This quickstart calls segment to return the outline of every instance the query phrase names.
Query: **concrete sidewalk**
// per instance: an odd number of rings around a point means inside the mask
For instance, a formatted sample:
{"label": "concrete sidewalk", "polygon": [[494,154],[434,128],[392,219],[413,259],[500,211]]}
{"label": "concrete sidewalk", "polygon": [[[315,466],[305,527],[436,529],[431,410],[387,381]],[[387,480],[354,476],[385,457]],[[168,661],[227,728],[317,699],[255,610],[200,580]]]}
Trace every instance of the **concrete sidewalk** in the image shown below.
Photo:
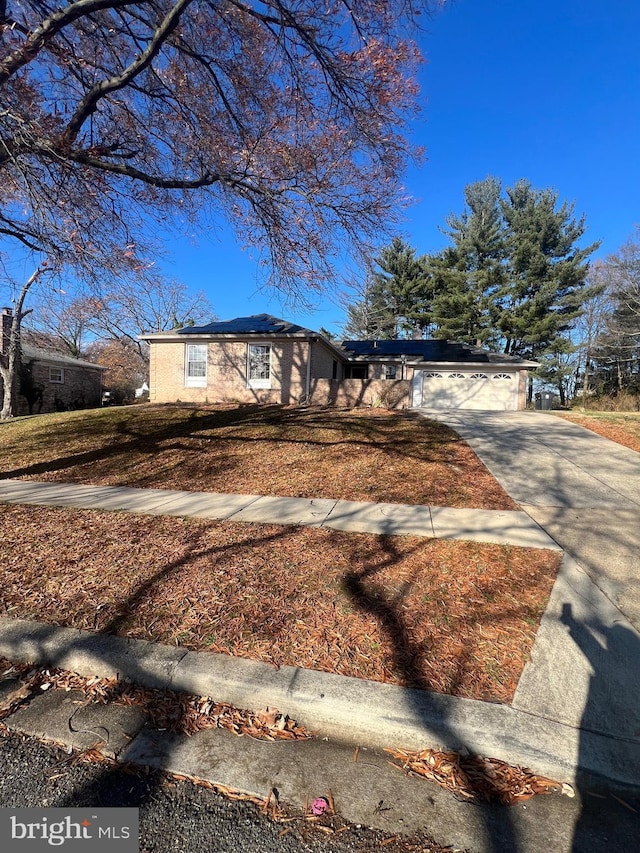
{"label": "concrete sidewalk", "polygon": [[350,532],[363,532],[387,535],[411,535],[442,539],[455,539],[538,548],[558,549],[559,545],[531,518],[523,511],[496,511],[398,504],[215,493],[25,481],[0,479],[0,502],[127,512],[243,522],[323,527]]}

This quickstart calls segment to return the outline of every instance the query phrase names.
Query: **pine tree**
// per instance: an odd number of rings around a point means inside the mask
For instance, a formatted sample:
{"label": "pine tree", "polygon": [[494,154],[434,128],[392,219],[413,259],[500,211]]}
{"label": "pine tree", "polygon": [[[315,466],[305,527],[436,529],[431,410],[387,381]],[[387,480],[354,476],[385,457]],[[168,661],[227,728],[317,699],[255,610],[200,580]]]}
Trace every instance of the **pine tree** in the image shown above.
{"label": "pine tree", "polygon": [[[547,359],[555,353],[565,352],[568,346],[569,331],[582,312],[585,301],[592,295],[587,280],[589,265],[587,259],[599,244],[595,243],[583,248],[577,246],[586,231],[585,217],[574,218],[574,205],[564,202],[558,206],[558,193],[550,189],[535,190],[527,180],[521,180],[506,190],[507,198],[502,201],[502,212],[507,226],[508,280],[500,296],[501,310],[498,325],[504,337],[504,353],[535,359]],[[533,386],[531,382],[528,397],[531,402]]]}
{"label": "pine tree", "polygon": [[589,266],[586,258],[598,247],[598,242],[581,249],[577,244],[586,231],[585,217],[574,219],[574,206],[565,202],[558,206],[558,193],[550,189],[535,190],[527,180],[521,180],[506,191],[508,197],[502,203],[502,210],[508,231],[508,280],[500,296],[501,308],[499,327],[504,337],[504,353],[534,358],[557,346],[557,340],[567,332],[581,312],[583,304],[590,294],[587,278]]}
{"label": "pine tree", "polygon": [[414,249],[400,238],[394,238],[391,244],[383,249],[375,262],[378,268],[373,274],[373,280],[380,293],[385,294],[385,299],[394,318],[395,326],[393,337],[400,337],[406,335],[422,337],[423,328],[430,323],[430,307],[427,297],[427,278],[423,259],[418,258]]}
{"label": "pine tree", "polygon": [[390,339],[401,337],[407,334],[420,336],[430,320],[430,305],[426,295],[428,282],[423,259],[416,257],[415,250],[399,238],[395,238],[389,246],[383,248],[373,263],[373,268],[362,291],[360,299],[347,305],[347,321],[343,330],[345,338]]}
{"label": "pine tree", "polygon": [[548,348],[539,358],[540,366],[536,372],[537,378],[553,386],[557,389],[560,405],[565,407],[575,382],[577,365],[576,354],[579,348],[567,337],[557,337],[552,347]]}
{"label": "pine tree", "polygon": [[437,327],[436,335],[478,345],[491,345],[496,343],[496,296],[504,280],[504,263],[506,255],[505,232],[500,207],[501,182],[496,178],[488,177],[484,180],[470,184],[464,190],[466,208],[460,216],[451,215],[446,219],[447,228],[443,229],[454,244],[428,259],[427,266],[433,294],[433,319]]}

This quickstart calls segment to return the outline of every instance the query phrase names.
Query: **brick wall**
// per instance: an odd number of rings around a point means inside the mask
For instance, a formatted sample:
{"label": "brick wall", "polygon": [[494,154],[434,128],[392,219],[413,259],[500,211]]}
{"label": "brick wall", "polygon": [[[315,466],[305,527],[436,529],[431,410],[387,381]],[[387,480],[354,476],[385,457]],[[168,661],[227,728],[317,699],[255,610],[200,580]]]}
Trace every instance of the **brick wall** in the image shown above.
{"label": "brick wall", "polygon": [[[207,346],[207,372],[206,387],[185,387],[185,362],[186,342],[152,342],[150,350],[150,401],[155,403],[186,402],[192,403],[219,402],[294,404],[303,400],[306,393],[308,342],[296,339],[263,341],[271,344],[271,389],[253,389],[247,387],[247,341],[223,341],[209,342]],[[369,380],[333,380],[334,361],[339,359],[329,346],[318,340],[311,344],[311,402],[315,404],[349,406],[388,405],[392,407],[404,407],[410,404],[410,382],[406,380],[384,380],[384,364],[371,364]],[[199,343],[195,338],[188,343]],[[338,364],[338,377],[342,369]]]}
{"label": "brick wall", "polygon": [[[271,347],[271,389],[256,389],[247,387],[247,341],[220,341],[207,343],[207,379],[205,387],[185,387],[185,361],[186,343],[178,342],[157,343],[151,341],[150,354],[150,401],[160,403],[181,401],[198,403],[211,402],[233,402],[296,403],[304,397],[306,386],[307,341],[294,340],[255,341],[255,343],[269,343]],[[189,343],[200,343],[195,338]]]}
{"label": "brick wall", "polygon": [[310,402],[315,405],[332,405],[348,407],[369,406],[381,406],[389,408],[405,408],[410,406],[410,380],[392,380],[370,379],[365,380],[351,379],[338,380],[322,379],[313,379],[312,384],[312,391],[310,397]]}
{"label": "brick wall", "polygon": [[311,352],[312,352],[311,369],[311,376],[317,379],[322,378],[331,379],[333,376],[333,369],[334,361],[338,362],[337,370],[340,377],[340,361],[338,357],[322,340],[313,341]]}
{"label": "brick wall", "polygon": [[[83,366],[73,366],[68,363],[58,364],[53,361],[49,364],[36,360],[23,364],[23,378],[18,386],[20,390],[17,396],[17,415],[37,414],[49,412],[97,407],[101,405],[101,392],[102,388],[101,371]],[[50,378],[50,366],[63,370],[63,383],[52,382]]]}
{"label": "brick wall", "polygon": [[[57,411],[95,407],[101,404],[102,381],[101,370],[66,362],[58,362],[54,356],[50,361],[43,358],[23,359],[16,372],[15,381],[15,415],[36,414]],[[12,308],[2,308],[1,313],[2,328],[0,340],[3,354],[8,351],[9,339],[13,317]],[[62,371],[62,382],[51,382],[50,366]],[[4,388],[0,377],[0,395]]]}
{"label": "brick wall", "polygon": [[518,398],[517,407],[520,411],[526,409],[528,371],[522,370],[517,373],[518,379]]}

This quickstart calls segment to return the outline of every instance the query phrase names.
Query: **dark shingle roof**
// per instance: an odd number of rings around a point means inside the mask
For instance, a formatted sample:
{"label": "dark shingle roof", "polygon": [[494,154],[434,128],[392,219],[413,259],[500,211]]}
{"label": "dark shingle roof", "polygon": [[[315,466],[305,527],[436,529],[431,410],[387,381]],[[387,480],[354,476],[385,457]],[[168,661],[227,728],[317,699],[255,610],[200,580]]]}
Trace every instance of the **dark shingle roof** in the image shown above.
{"label": "dark shingle roof", "polygon": [[[522,359],[451,341],[436,339],[423,340],[399,339],[395,340],[372,340],[344,341],[341,345],[332,344],[348,360],[398,359],[404,356],[412,361],[467,363],[508,364],[532,364]],[[178,335],[263,336],[280,336],[318,337],[319,333],[268,314],[263,313],[224,321],[215,321],[206,325],[185,327],[177,331]]]}
{"label": "dark shingle roof", "polygon": [[106,370],[107,368],[99,364],[83,360],[77,359],[69,355],[65,355],[57,351],[32,346],[28,344],[23,344],[21,348],[24,361],[33,360],[48,362],[58,363],[72,367],[83,367],[101,370]]}
{"label": "dark shingle roof", "polygon": [[237,334],[276,335],[280,334],[291,335],[316,335],[317,333],[293,323],[265,314],[259,314],[246,317],[241,317],[225,321],[215,321],[206,325],[185,327],[179,330],[178,334],[218,334],[222,335]]}
{"label": "dark shingle roof", "polygon": [[484,363],[510,363],[514,364],[523,363],[522,359],[507,355],[491,352],[482,348],[445,340],[435,339],[414,340],[408,339],[398,339],[396,340],[383,340],[345,341],[340,345],[350,359],[399,358],[405,355],[408,359],[431,362]]}

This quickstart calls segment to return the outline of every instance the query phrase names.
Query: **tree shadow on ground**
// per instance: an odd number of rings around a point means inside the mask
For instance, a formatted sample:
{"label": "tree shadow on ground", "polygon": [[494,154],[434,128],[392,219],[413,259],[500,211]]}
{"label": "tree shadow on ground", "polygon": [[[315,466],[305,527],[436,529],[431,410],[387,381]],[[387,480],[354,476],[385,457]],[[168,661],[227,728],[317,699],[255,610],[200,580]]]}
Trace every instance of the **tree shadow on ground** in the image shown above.
{"label": "tree shadow on ground", "polygon": [[[141,406],[105,425],[93,419],[88,434],[89,440],[105,443],[92,449],[64,455],[52,455],[52,435],[58,446],[63,447],[78,437],[80,430],[76,420],[55,431],[49,430],[33,445],[36,451],[46,457],[41,461],[11,468],[7,465],[0,473],[0,479],[34,476],[112,460],[122,466],[131,453],[155,455],[161,450],[187,450],[192,439],[218,446],[221,441],[253,444],[318,445],[323,448],[341,446],[365,451],[373,446],[392,455],[423,460],[433,452],[442,453],[444,445],[461,441],[454,433],[440,425],[435,425],[435,435],[430,436],[426,428],[421,429],[423,447],[416,446],[415,429],[404,436],[395,420],[393,430],[385,418],[372,418],[346,414],[339,410],[323,409],[304,409],[271,405],[247,404],[232,408],[209,410],[202,408],[187,409],[189,415],[176,420],[169,416],[171,412],[185,412],[185,407],[176,406],[159,408],[158,419],[141,417],[150,410]],[[221,437],[219,431],[239,427],[239,434],[229,433]],[[315,430],[326,434],[317,440],[313,436]],[[335,429],[335,440],[325,435]],[[405,415],[408,424],[415,422],[415,418]],[[196,449],[201,454],[207,450],[199,444]],[[271,435],[259,432],[264,428],[273,431]]]}
{"label": "tree shadow on ground", "polygon": [[[343,589],[356,610],[375,617],[389,641],[393,656],[393,668],[408,686],[420,691],[430,690],[431,686],[416,663],[430,650],[417,646],[413,640],[402,606],[416,581],[414,576],[406,579],[390,597],[382,585],[375,583],[377,574],[396,564],[406,551],[401,552],[398,539],[387,536],[380,539],[384,554],[374,564],[367,554],[361,554],[361,570],[346,573],[343,580]],[[161,586],[175,573],[185,568],[195,556],[204,553],[197,537],[189,541],[187,552],[168,562],[141,583],[120,603],[116,612],[100,626],[103,633],[117,633],[126,629],[128,620],[153,589]],[[496,809],[488,806],[479,806],[486,819],[490,839],[494,850],[517,850],[514,830],[509,819]],[[285,527],[255,539],[255,543],[269,543],[277,554],[278,541],[289,533]],[[144,667],[134,665],[130,678],[135,681],[137,677],[144,682]],[[218,546],[204,552],[213,558],[224,550],[224,546]],[[76,645],[76,650],[90,649],[90,643],[80,639]],[[47,631],[42,631],[42,646],[46,649]],[[451,730],[451,740],[459,741],[459,737]],[[410,702],[413,694],[409,690],[407,696]],[[445,733],[447,724],[445,719],[444,723]],[[113,660],[104,663],[114,664]]]}
{"label": "tree shadow on ground", "polygon": [[[105,764],[98,765],[102,772],[92,773],[92,780],[74,789],[72,794],[48,800],[47,805],[57,807],[87,805],[102,807],[126,806],[144,808],[150,805],[161,795],[166,782],[165,773],[155,771],[144,772],[144,768],[130,768]],[[200,537],[196,536],[191,538],[187,552],[176,559],[171,560],[138,585],[119,605],[116,612],[100,626],[100,634],[127,635],[126,626],[132,616],[153,590],[161,586],[174,575],[186,568],[195,557],[207,556],[211,558],[237,547],[237,543],[207,548],[201,548]],[[54,637],[57,625],[40,623],[32,632],[27,641],[29,648],[38,647],[36,658],[42,666],[65,666],[58,659],[60,649]],[[96,647],[91,634],[84,631],[74,640],[64,645],[63,656],[78,654],[99,662],[97,667],[112,670],[121,666],[122,662]],[[116,702],[126,689],[128,683],[144,686],[149,684],[149,674],[145,668],[144,659],[128,658],[126,662],[127,681],[117,680],[105,693],[101,701],[105,703]],[[170,728],[175,732],[188,731],[186,703],[175,701],[172,706],[174,710]],[[252,545],[270,544],[277,548],[277,542],[288,534],[287,528],[278,528],[252,539]],[[96,748],[100,748],[102,735],[102,731],[96,740]],[[66,755],[60,763],[61,769],[70,757]],[[40,805],[30,802],[19,805]]]}
{"label": "tree shadow on ground", "polygon": [[[637,693],[640,682],[640,635],[620,621],[608,625],[594,617],[586,624],[574,618],[571,604],[565,603],[562,609],[562,622],[568,629],[571,637],[589,662],[591,669],[588,692],[580,724],[577,784],[582,806],[574,831],[572,851],[578,853],[631,849],[617,846],[617,839],[623,834],[621,824],[629,822],[630,814],[636,814],[636,830],[640,833],[640,798],[636,789],[625,790],[593,772],[595,767],[618,767],[624,773],[630,772],[634,747],[637,756],[640,745],[640,707],[637,701]],[[614,730],[616,734],[598,738],[597,734]]]}
{"label": "tree shadow on ground", "polygon": [[[387,554],[386,561],[347,574],[343,581],[343,588],[350,597],[355,608],[376,618],[392,647],[395,671],[400,674],[407,687],[412,688],[406,692],[407,701],[410,705],[415,691],[432,691],[432,686],[422,673],[420,663],[421,657],[428,651],[414,643],[401,605],[409,589],[411,581],[407,582],[393,598],[386,598],[382,586],[366,583],[385,568],[393,565],[400,557],[392,537],[383,537]],[[486,831],[486,840],[493,853],[517,853],[518,847],[516,829],[510,817],[508,808],[482,803],[487,789],[473,789],[473,780],[470,779],[472,790],[478,800],[477,804],[467,806],[481,811]],[[453,744],[460,745],[460,735],[449,727],[445,718],[442,722],[443,737]],[[422,709],[422,704],[416,703],[414,707],[419,714]],[[471,752],[465,744],[462,749]]]}

